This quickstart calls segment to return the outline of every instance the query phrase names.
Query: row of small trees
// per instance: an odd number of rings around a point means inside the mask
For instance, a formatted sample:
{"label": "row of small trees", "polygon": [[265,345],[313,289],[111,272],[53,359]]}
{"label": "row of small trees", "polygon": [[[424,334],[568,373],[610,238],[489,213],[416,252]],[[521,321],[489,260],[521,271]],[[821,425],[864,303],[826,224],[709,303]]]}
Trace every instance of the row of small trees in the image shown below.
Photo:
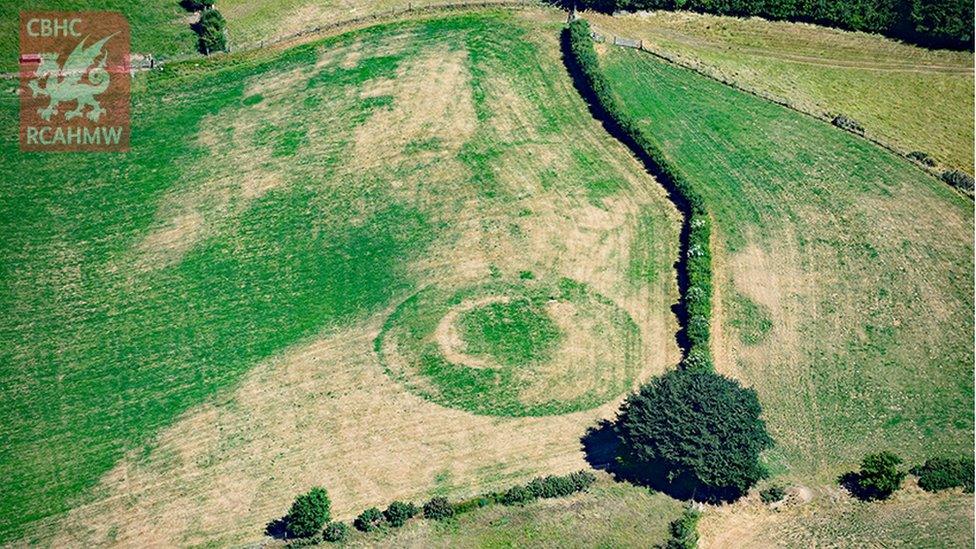
{"label": "row of small trees", "polygon": [[[522,505],[538,499],[562,497],[585,490],[595,482],[596,477],[586,470],[561,476],[553,475],[534,479],[527,484],[514,486],[503,492],[492,492],[453,504],[443,496],[433,498],[420,507],[408,502],[394,501],[384,510],[374,507],[365,510],[354,519],[353,527],[362,532],[372,532],[388,528],[398,528],[420,514],[426,519],[439,521],[446,520],[469,511],[496,503],[507,505]],[[351,531],[346,523],[331,520],[331,504],[325,488],[315,487],[295,499],[287,515],[280,521],[276,521],[269,525],[269,531],[282,526],[286,537],[311,541],[321,540],[332,542],[345,540]]]}

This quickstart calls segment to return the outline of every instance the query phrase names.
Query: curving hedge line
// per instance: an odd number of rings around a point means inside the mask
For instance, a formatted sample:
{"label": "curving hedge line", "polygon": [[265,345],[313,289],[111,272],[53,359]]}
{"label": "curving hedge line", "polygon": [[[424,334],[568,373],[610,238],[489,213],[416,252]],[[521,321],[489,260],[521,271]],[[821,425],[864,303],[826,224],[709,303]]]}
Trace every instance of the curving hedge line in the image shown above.
{"label": "curving hedge line", "polygon": [[655,176],[669,192],[672,200],[683,214],[682,245],[678,266],[679,290],[681,294],[681,311],[679,318],[684,336],[685,352],[682,367],[689,369],[712,369],[712,361],[709,344],[713,289],[710,251],[711,221],[706,208],[704,198],[693,187],[677,166],[670,162],[658,145],[641,131],[637,123],[621,107],[613,95],[610,85],[602,71],[594,48],[589,23],[583,19],[575,19],[564,32],[564,46],[568,51],[567,60],[575,78],[582,81],[584,94],[612,133],[630,147],[651,169]]}

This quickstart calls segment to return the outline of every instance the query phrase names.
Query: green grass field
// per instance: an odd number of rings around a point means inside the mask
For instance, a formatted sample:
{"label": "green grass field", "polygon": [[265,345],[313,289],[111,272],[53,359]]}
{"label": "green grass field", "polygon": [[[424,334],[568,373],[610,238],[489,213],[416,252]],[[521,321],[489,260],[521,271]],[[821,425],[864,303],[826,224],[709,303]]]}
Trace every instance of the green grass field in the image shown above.
{"label": "green grass field", "polygon": [[786,101],[800,110],[824,116],[842,113],[860,121],[870,136],[906,153],[917,150],[930,154],[943,166],[973,173],[974,82],[972,53],[919,48],[877,36],[843,31],[810,25],[694,14],[686,12],[654,12],[650,14],[615,17],[592,15],[593,22],[603,31],[627,37],[644,39],[645,46],[676,58],[722,80]]}
{"label": "green grass field", "polygon": [[603,61],[620,100],[707,198],[716,226],[716,268],[721,307],[715,349],[720,369],[757,388],[777,447],[768,454],[773,472],[797,480],[830,482],[836,474],[855,465],[864,452],[888,447],[915,461],[935,451],[970,453],[973,433],[972,203],[905,161],[829,125],[735,90],[637,51],[603,47]]}
{"label": "green grass field", "polygon": [[[527,476],[580,468],[577,439],[598,412],[545,420],[484,421],[418,401],[383,373],[370,338],[397,304],[426,284],[460,288],[496,281],[579,279],[626,311],[642,334],[640,376],[664,369],[675,357],[669,306],[676,298],[673,278],[667,274],[677,251],[677,216],[659,190],[591,118],[558,61],[557,25],[538,18],[493,15],[439,19],[378,27],[291,49],[168,67],[165,72],[139,76],[134,82],[132,150],[125,154],[21,154],[9,133],[0,152],[11,172],[32,174],[1,194],[0,382],[7,389],[0,405],[0,474],[7,483],[0,500],[0,540],[33,539],[85,545],[107,541],[176,544],[247,541],[293,497],[299,482],[317,482],[324,471],[340,515],[399,497],[422,497],[450,475],[449,495],[496,488]],[[398,458],[419,460],[410,478],[389,467],[371,429],[386,424],[384,448],[417,443]],[[229,482],[246,491],[251,506],[220,511]],[[145,538],[137,509],[151,509],[159,538]],[[215,525],[184,521],[187,506],[200,506],[199,516],[221,516]],[[16,94],[3,99],[0,116],[15,125]],[[307,441],[343,441],[327,448],[303,449]],[[468,448],[491,448],[491,457],[474,460]],[[306,418],[284,431],[280,422],[293,416]],[[221,416],[194,428],[199,413]],[[300,372],[301,391],[289,385],[292,372]],[[269,364],[291,365],[277,374],[266,374]],[[326,345],[312,360],[302,349]],[[118,470],[126,471],[126,484],[112,483]],[[431,432],[413,432],[423,422]]]}
{"label": "green grass field", "polygon": [[124,14],[129,22],[131,37],[131,49],[133,53],[151,54],[161,57],[196,53],[197,37],[192,31],[187,17],[189,13],[180,6],[178,0],[167,0],[147,2],[128,2],[120,0],[25,0],[21,2],[6,2],[0,5],[0,72],[13,72],[18,70],[20,12],[35,11],[116,11]]}

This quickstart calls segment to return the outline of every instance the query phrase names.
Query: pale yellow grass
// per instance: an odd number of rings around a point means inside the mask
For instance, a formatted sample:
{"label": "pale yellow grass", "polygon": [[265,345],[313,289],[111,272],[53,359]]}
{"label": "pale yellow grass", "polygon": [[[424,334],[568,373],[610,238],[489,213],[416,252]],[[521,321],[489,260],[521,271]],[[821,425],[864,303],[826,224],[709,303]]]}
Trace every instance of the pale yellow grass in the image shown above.
{"label": "pale yellow grass", "polygon": [[754,494],[732,505],[707,506],[699,524],[700,546],[704,549],[719,549],[740,547],[890,547],[893,540],[917,547],[952,547],[973,546],[973,515],[972,496],[956,491],[934,494],[923,492],[911,480],[889,500],[880,502],[860,502],[836,486],[795,487],[788,490],[788,497],[780,504],[766,505]]}

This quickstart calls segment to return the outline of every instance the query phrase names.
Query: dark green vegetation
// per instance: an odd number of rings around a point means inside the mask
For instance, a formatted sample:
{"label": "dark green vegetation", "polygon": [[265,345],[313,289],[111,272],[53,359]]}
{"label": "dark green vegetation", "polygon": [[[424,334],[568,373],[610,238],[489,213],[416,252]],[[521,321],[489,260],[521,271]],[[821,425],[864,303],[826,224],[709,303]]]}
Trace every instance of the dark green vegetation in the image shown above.
{"label": "dark green vegetation", "polygon": [[363,532],[369,532],[380,529],[384,526],[386,520],[384,515],[377,507],[372,507],[365,510],[358,515],[354,521],[355,528]]}
{"label": "dark green vegetation", "polygon": [[386,520],[389,525],[396,528],[401,527],[408,520],[416,515],[420,511],[413,503],[406,503],[399,501],[393,501],[383,513]]}
{"label": "dark green vegetation", "polygon": [[786,495],[784,488],[779,485],[772,485],[766,488],[765,488],[760,491],[760,498],[763,503],[770,504],[781,501]]}
{"label": "dark green vegetation", "polygon": [[[701,195],[714,224],[719,271],[714,284],[726,296],[744,295],[764,308],[773,328],[760,338],[762,323],[744,323],[746,346],[727,336],[713,343],[720,371],[730,371],[757,391],[777,447],[769,452],[772,472],[831,480],[849,463],[882,444],[918,460],[933,446],[970,454],[973,432],[972,203],[912,164],[832,126],[733,89],[640,52],[612,47],[601,60],[615,101]],[[720,321],[726,333],[736,331],[724,313]]]}
{"label": "dark green vegetation", "polygon": [[[586,470],[565,475],[551,475],[534,479],[526,485],[516,485],[503,492],[488,493],[451,504],[446,498],[436,497],[424,504],[422,518],[433,521],[444,521],[496,504],[508,506],[525,505],[540,499],[562,498],[588,489],[597,481],[596,476]],[[340,522],[329,523],[322,529],[329,519],[329,502],[324,489],[316,488],[307,494],[297,497],[290,513],[283,519],[288,536],[294,538],[306,538],[305,542],[317,543],[321,531],[321,540],[333,542],[344,540],[349,534],[348,526]],[[401,528],[422,511],[412,503],[394,501],[382,512],[374,506],[361,512],[353,522],[355,528],[365,534],[381,532],[386,533],[393,529]],[[268,526],[269,533],[278,527],[276,521]]]}
{"label": "dark green vegetation", "polygon": [[428,519],[435,520],[445,520],[454,516],[454,509],[446,498],[442,497],[434,497],[423,505],[423,516]]}
{"label": "dark green vegetation", "polygon": [[504,366],[517,367],[551,359],[553,353],[558,346],[563,335],[556,324],[542,308],[542,304],[524,298],[505,302],[492,302],[460,314],[457,322],[468,353],[474,355],[483,355]]}
{"label": "dark green vegetation", "polygon": [[324,528],[322,536],[324,541],[334,543],[344,541],[349,535],[349,528],[344,522],[331,522]]}
{"label": "dark green vegetation", "polygon": [[[383,104],[375,99],[333,101],[328,117],[315,119],[331,129],[301,165],[266,159],[289,185],[268,193],[223,220],[213,235],[198,240],[179,261],[139,267],[138,245],[158,224],[160,203],[166,196],[204,184],[198,169],[218,176],[230,167],[207,168],[211,152],[194,138],[206,116],[245,114],[244,83],[269,67],[255,63],[239,67],[213,68],[204,78],[172,79],[156,74],[133,95],[133,151],[124,155],[59,155],[19,154],[14,138],[4,141],[1,153],[9,169],[33,175],[0,196],[0,223],[3,227],[1,329],[6,344],[0,351],[0,378],[10,390],[0,404],[4,444],[0,472],[9,486],[0,497],[0,539],[7,539],[19,525],[63,510],[124,454],[149,442],[148,435],[234,381],[256,363],[298,341],[374,311],[412,284],[402,266],[427,245],[433,228],[418,207],[390,198],[381,181],[362,182],[353,195],[346,189],[352,179],[334,172],[360,120]],[[393,72],[401,58],[316,82],[305,90],[306,105],[340,96],[370,80]],[[278,67],[313,65],[319,54],[314,46],[294,49],[275,61]],[[15,120],[16,96],[10,95],[1,108],[4,120]],[[298,109],[286,125],[295,131],[308,121]],[[360,196],[378,197],[366,204]]]}
{"label": "dark green vegetation", "polygon": [[937,457],[926,460],[924,464],[911,469],[911,473],[918,477],[918,486],[927,491],[934,492],[957,487],[962,487],[966,493],[974,492],[974,460],[970,458],[955,459],[944,457]]}
{"label": "dark green vegetation", "polygon": [[771,447],[773,443],[760,416],[762,410],[754,390],[742,388],[738,382],[706,370],[676,370],[654,379],[625,401],[619,414],[616,427],[622,444],[622,452],[627,466],[641,479],[682,499],[691,498],[714,500],[736,499],[767,474],[759,461],[760,453]]}
{"label": "dark green vegetation", "polygon": [[[403,302],[389,318],[375,344],[389,375],[417,394],[440,404],[486,415],[516,416],[561,414],[594,407],[626,391],[636,375],[640,333],[627,313],[583,284],[562,278],[554,285],[536,281],[515,284],[493,283],[466,289],[450,294],[435,287],[426,288]],[[465,355],[450,361],[443,342],[436,339],[442,322],[452,323],[449,315],[458,310],[454,323],[465,348],[453,350]],[[544,308],[554,304],[567,304],[572,312],[562,321],[586,328],[584,333],[564,334]],[[563,358],[563,345],[582,346],[593,340],[600,353],[570,361]],[[553,398],[553,391],[564,394],[568,389],[573,398]],[[533,400],[526,400],[525,394],[541,395]]]}
{"label": "dark green vegetation", "polygon": [[697,528],[701,515],[699,512],[691,508],[686,508],[680,517],[670,523],[669,528],[670,536],[664,546],[667,549],[694,549],[698,547],[698,542],[699,538]]}
{"label": "dark green vegetation", "polygon": [[973,177],[959,170],[950,170],[942,173],[941,177],[944,182],[970,195],[973,195],[974,185],[974,181]]}
{"label": "dark green vegetation", "polygon": [[711,369],[710,326],[712,307],[711,234],[711,221],[702,196],[690,183],[677,166],[668,159],[659,146],[642,131],[636,119],[629,115],[614,96],[610,84],[600,66],[591,37],[591,29],[585,19],[572,21],[563,34],[563,41],[568,67],[586,99],[612,135],[629,147],[667,189],[672,200],[684,216],[681,257],[678,264],[678,280],[682,298],[679,319],[682,325],[682,333],[678,335],[683,341],[686,359],[685,367]]}
{"label": "dark green vegetation", "polygon": [[199,51],[207,55],[213,53],[227,50],[226,31],[226,21],[219,11],[215,9],[206,9],[201,13],[199,21],[193,26],[199,36],[198,47]]}
{"label": "dark green vegetation", "polygon": [[330,518],[331,503],[325,489],[316,486],[308,492],[297,497],[293,503],[285,520],[285,528],[289,536],[298,538],[309,537],[319,533]]}
{"label": "dark green vegetation", "polygon": [[903,461],[896,455],[886,450],[878,453],[868,454],[862,459],[860,471],[842,475],[840,481],[852,494],[859,499],[867,501],[888,499],[900,487],[907,473],[899,468]]}
{"label": "dark green vegetation", "polygon": [[852,30],[883,34],[929,46],[973,49],[973,3],[964,0],[838,0],[827,2],[812,0],[585,0],[584,5],[603,11],[628,10],[672,10],[679,9],[707,13],[745,17],[757,16],[769,19],[810,22]]}

